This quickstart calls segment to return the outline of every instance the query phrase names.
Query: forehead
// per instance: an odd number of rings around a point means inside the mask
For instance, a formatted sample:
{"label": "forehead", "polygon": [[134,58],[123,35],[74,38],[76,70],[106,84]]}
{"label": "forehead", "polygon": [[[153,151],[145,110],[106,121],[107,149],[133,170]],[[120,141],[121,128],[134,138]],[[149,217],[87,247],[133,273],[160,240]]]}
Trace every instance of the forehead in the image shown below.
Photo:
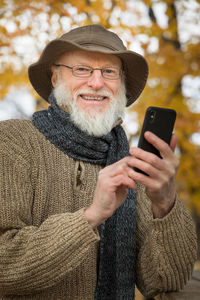
{"label": "forehead", "polygon": [[93,64],[114,66],[121,67],[122,64],[120,58],[117,57],[117,56],[110,54],[106,54],[98,52],[89,51],[75,50],[76,51],[72,51],[64,53],[59,59],[59,63],[69,64]]}

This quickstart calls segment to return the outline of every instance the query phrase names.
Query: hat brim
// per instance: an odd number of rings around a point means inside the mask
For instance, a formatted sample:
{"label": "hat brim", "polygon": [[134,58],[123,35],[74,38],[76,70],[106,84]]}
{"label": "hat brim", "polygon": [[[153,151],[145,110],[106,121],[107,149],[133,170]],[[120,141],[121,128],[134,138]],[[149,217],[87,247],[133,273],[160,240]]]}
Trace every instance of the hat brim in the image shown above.
{"label": "hat brim", "polygon": [[39,60],[35,63],[29,66],[28,71],[29,79],[32,85],[39,95],[47,101],[52,90],[51,75],[51,67],[57,58],[66,52],[76,50],[81,50],[93,52],[98,52],[106,54],[110,54],[114,55],[118,57],[122,60],[125,77],[127,102],[127,106],[129,106],[139,97],[145,86],[147,80],[148,74],[148,65],[144,57],[137,53],[129,50],[114,51],[99,45],[90,44],[86,44],[84,47],[72,42],[57,39],[50,42],[45,48]]}

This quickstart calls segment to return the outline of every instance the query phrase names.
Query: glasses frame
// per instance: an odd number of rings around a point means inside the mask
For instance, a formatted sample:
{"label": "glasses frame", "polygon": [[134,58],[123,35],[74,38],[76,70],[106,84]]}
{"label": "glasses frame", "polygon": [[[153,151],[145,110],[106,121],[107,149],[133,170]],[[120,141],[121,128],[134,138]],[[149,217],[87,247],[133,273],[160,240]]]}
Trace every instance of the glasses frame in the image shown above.
{"label": "glasses frame", "polygon": [[[98,68],[94,68],[90,66],[86,65],[78,65],[70,66],[63,64],[58,64],[54,63],[55,66],[60,67],[65,67],[72,70],[72,74],[76,77],[83,78],[87,78],[91,77],[95,69],[96,70],[100,70],[101,72],[101,74],[104,79],[111,80],[117,80],[121,77],[122,73],[122,70],[120,68],[116,67],[111,67],[107,66],[109,67]],[[119,72],[119,76],[114,78],[106,77],[105,78],[105,74],[102,72],[106,69],[110,69],[108,68],[117,69]],[[75,73],[74,68],[77,67],[86,67],[90,69],[90,71],[89,75],[80,76],[76,74]]]}

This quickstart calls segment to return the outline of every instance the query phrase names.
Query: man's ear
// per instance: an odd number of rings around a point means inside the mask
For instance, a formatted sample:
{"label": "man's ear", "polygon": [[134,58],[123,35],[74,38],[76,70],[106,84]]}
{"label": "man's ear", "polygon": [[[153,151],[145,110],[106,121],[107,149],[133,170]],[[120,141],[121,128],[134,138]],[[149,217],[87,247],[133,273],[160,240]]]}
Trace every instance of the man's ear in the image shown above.
{"label": "man's ear", "polygon": [[52,66],[51,69],[52,73],[51,80],[52,86],[55,88],[57,84],[58,78],[58,73],[56,69],[56,66]]}

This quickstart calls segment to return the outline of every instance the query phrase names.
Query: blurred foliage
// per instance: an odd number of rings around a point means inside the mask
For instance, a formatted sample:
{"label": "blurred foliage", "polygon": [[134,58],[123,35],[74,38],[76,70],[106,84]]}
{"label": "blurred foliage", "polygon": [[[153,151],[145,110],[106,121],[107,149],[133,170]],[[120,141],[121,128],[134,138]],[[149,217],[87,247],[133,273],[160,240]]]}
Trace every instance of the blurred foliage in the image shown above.
{"label": "blurred foliage", "polygon": [[[27,65],[35,61],[47,42],[59,36],[73,27],[95,23],[100,24],[118,33],[123,39],[128,48],[132,48],[138,37],[140,37],[140,47],[149,64],[150,73],[148,83],[139,101],[135,103],[129,111],[137,111],[139,125],[142,123],[145,109],[150,105],[164,106],[174,108],[178,114],[175,130],[179,140],[177,154],[180,158],[180,166],[178,174],[177,186],[178,194],[183,201],[200,215],[200,147],[192,142],[191,138],[193,134],[200,131],[200,114],[190,107],[188,99],[183,92],[183,79],[187,74],[194,78],[200,75],[199,70],[200,59],[199,44],[199,37],[194,35],[183,41],[180,37],[180,19],[189,8],[187,0],[139,0],[135,1],[127,0],[71,0],[65,1],[59,0],[26,0],[0,0],[0,7],[0,93],[0,100],[8,93],[10,85],[20,86],[24,84],[28,86],[36,99],[38,104],[38,109],[46,106],[46,102],[38,97],[29,84],[27,74]],[[26,58],[25,54],[28,50],[20,38],[28,36],[33,39],[35,50],[31,58]],[[164,5],[165,9],[164,13],[167,21],[165,26],[160,25],[155,8],[156,4]],[[200,0],[194,0],[196,7],[196,11],[200,13]],[[151,46],[153,40],[158,46],[152,51]],[[142,10],[146,12],[146,23],[144,23]],[[16,50],[20,43],[23,49],[20,53]],[[130,140],[140,133],[137,132],[130,136]],[[134,19],[136,26],[131,25]]]}

